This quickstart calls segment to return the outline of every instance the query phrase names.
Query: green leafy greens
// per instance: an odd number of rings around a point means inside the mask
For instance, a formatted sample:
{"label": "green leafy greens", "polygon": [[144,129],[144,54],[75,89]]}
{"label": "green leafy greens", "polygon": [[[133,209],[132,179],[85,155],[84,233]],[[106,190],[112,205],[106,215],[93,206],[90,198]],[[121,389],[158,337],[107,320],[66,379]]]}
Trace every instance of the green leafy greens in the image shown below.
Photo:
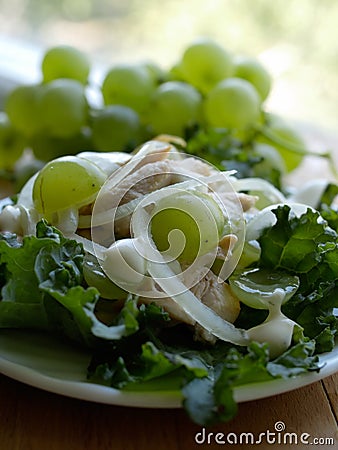
{"label": "green leafy greens", "polygon": [[[85,253],[81,244],[67,238],[44,221],[38,223],[36,236],[26,236],[21,241],[14,234],[4,233],[0,239],[0,281],[1,285],[0,328],[23,328],[46,331],[91,349],[93,357],[87,373],[89,381],[127,390],[152,390],[181,391],[183,405],[189,415],[196,423],[207,425],[230,419],[238,412],[233,393],[234,388],[244,384],[294,376],[307,371],[320,370],[317,353],[331,349],[337,328],[337,321],[332,312],[337,303],[337,234],[319,219],[319,215],[310,210],[300,218],[289,217],[289,209],[286,205],[276,210],[276,224],[264,231],[260,239],[262,254],[259,264],[264,267],[272,267],[298,274],[302,280],[299,293],[283,307],[287,315],[298,321],[303,330],[287,351],[273,361],[269,360],[268,345],[252,342],[246,349],[219,340],[213,345],[195,341],[188,327],[176,323],[156,304],[140,304],[137,296],[129,295],[121,308],[114,308],[115,302],[101,299],[98,290],[85,284],[82,270]],[[244,306],[239,322],[250,309]],[[254,316],[258,310],[251,310]]]}

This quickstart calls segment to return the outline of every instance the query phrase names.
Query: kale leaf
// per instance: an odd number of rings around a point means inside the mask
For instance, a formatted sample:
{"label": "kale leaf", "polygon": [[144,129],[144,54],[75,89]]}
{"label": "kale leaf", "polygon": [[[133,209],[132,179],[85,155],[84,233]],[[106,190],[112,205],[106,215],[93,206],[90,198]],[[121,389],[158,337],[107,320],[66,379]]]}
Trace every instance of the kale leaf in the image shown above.
{"label": "kale leaf", "polygon": [[280,269],[299,276],[300,284],[298,292],[283,307],[283,312],[304,328],[304,334],[310,338],[314,338],[317,343],[316,352],[331,351],[334,345],[334,338],[338,330],[338,322],[333,309],[338,307],[338,233],[332,229],[319,213],[310,209],[298,218],[290,213],[290,207],[285,205],[273,210],[277,220],[274,225],[264,230],[259,240],[262,252],[260,262],[260,266],[275,269]]}

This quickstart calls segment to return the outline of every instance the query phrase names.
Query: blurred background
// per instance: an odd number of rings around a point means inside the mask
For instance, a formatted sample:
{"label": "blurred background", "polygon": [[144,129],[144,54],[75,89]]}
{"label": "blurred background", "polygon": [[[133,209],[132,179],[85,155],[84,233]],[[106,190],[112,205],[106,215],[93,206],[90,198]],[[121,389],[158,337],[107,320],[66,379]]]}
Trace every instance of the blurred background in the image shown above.
{"label": "blurred background", "polygon": [[185,47],[197,36],[207,36],[215,39],[231,52],[256,56],[264,63],[274,78],[274,84],[266,108],[293,119],[313,123],[329,130],[338,129],[338,0],[116,0],[0,0],[0,90],[4,90],[11,77],[20,82],[35,80],[39,75],[39,65],[42,52],[48,47],[60,44],[69,44],[86,51],[90,56],[95,69],[107,68],[112,62],[152,60],[167,68],[175,64]]}

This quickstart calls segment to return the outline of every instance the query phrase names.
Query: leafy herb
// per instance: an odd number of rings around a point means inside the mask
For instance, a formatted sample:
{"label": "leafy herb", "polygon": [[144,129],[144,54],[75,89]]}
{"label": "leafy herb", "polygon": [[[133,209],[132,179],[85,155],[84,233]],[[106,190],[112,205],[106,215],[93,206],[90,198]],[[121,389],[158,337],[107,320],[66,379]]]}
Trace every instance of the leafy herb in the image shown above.
{"label": "leafy herb", "polygon": [[[285,306],[290,316],[296,318],[305,329],[291,348],[273,361],[269,361],[268,345],[252,342],[247,348],[234,346],[220,340],[214,345],[204,344],[193,340],[193,334],[186,326],[173,324],[166,312],[156,304],[142,305],[136,296],[129,295],[121,309],[116,312],[113,301],[111,314],[107,320],[101,321],[98,317],[102,302],[96,289],[86,286],[83,280],[82,268],[84,253],[82,246],[75,241],[67,239],[56,229],[49,226],[43,221],[38,224],[36,236],[25,237],[21,242],[13,234],[2,234],[0,241],[1,299],[0,304],[0,327],[43,329],[91,348],[93,357],[88,370],[88,377],[90,381],[126,390],[181,390],[183,406],[193,421],[202,425],[208,425],[231,419],[238,412],[233,389],[246,383],[262,382],[282,377],[290,377],[309,370],[319,370],[317,353],[333,346],[333,338],[337,328],[337,320],[331,312],[337,297],[337,274],[336,235],[324,224],[319,224],[310,210],[304,218],[289,220],[289,210],[285,207],[276,211],[277,223],[263,234],[261,241],[262,249],[262,264],[273,264],[277,267],[283,267],[292,257],[292,248],[295,254],[290,270],[301,275],[303,285],[300,294]],[[304,236],[310,262],[305,266],[301,262],[296,248],[300,235]],[[316,289],[310,279],[310,273],[316,274]]]}
{"label": "leafy herb", "polygon": [[[256,170],[261,164],[264,158],[255,151],[253,131],[249,132],[245,139],[241,138],[236,138],[230,130],[222,128],[217,128],[203,129],[198,127],[188,130],[186,135],[187,145],[183,150],[190,154],[194,155],[208,161],[221,170],[235,170],[238,178],[258,176]],[[264,173],[264,178],[272,183],[279,189],[281,185],[281,175],[280,171],[270,166]]]}
{"label": "leafy herb", "polygon": [[329,183],[326,188],[320,200],[320,204],[316,206],[320,211],[320,208],[324,205],[330,206],[338,195],[338,186],[337,184]]}
{"label": "leafy herb", "polygon": [[285,378],[311,370],[319,370],[318,357],[313,356],[315,345],[312,341],[301,341],[274,361],[269,361],[268,346],[253,342],[247,349],[233,347],[226,343],[220,341],[214,346],[206,347],[201,344],[196,344],[194,349],[183,346],[169,347],[159,335],[156,339],[156,343],[149,341],[143,343],[135,347],[135,340],[125,339],[123,345],[118,345],[118,351],[114,352],[116,358],[112,360],[112,351],[109,355],[111,360],[103,357],[101,361],[93,359],[89,375],[91,381],[101,383],[121,389],[134,390],[169,390],[181,388],[183,399],[183,406],[193,421],[202,425],[210,425],[233,418],[237,412],[237,405],[234,399],[234,388],[248,383],[269,381],[275,378]]}
{"label": "leafy herb", "polygon": [[316,352],[331,351],[334,345],[334,337],[338,330],[338,324],[333,311],[338,305],[338,240],[337,233],[328,226],[327,222],[323,221],[318,212],[314,212],[310,209],[300,217],[290,217],[290,207],[285,205],[273,211],[277,219],[276,224],[265,230],[259,240],[262,251],[260,262],[262,266],[274,269],[281,269],[300,276],[300,285],[298,293],[288,302],[283,306],[283,312],[304,328],[305,335],[316,340],[317,344]]}
{"label": "leafy herb", "polygon": [[329,183],[324,192],[320,200],[319,205],[317,205],[317,208],[323,218],[327,221],[328,225],[332,228],[338,233],[338,209],[337,204],[334,203],[335,198],[338,196],[338,185],[331,183]]}

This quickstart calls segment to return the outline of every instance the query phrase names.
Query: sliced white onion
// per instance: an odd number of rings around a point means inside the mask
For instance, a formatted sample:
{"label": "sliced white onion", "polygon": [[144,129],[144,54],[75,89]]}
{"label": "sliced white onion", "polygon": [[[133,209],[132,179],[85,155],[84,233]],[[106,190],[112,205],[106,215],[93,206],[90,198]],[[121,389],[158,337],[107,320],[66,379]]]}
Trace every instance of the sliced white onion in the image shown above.
{"label": "sliced white onion", "polygon": [[78,228],[81,229],[86,229],[91,227],[92,215],[90,214],[86,215],[79,215]]}
{"label": "sliced white onion", "polygon": [[290,213],[294,214],[297,218],[306,213],[309,208],[313,209],[307,205],[300,203],[292,203],[286,202],[284,203],[271,205],[263,209],[250,219],[247,225],[246,230],[246,240],[248,241],[257,240],[261,235],[264,229],[272,226],[278,221],[273,211],[280,206],[284,206],[286,205],[290,207]]}
{"label": "sliced white onion", "polygon": [[168,150],[168,144],[158,141],[149,141],[144,144],[134,156],[123,166],[115,172],[110,180],[109,188],[112,189],[116,186],[123,180],[141,163],[144,158],[150,154],[155,153],[159,153]]}
{"label": "sliced white onion", "polygon": [[241,179],[233,180],[233,185],[236,191],[249,191],[250,193],[261,192],[263,193],[264,197],[268,200],[270,204],[283,203],[286,199],[284,195],[274,186],[266,180],[259,178],[245,178]]}
{"label": "sliced white onion", "polygon": [[75,208],[68,208],[57,212],[57,221],[53,224],[66,236],[70,234],[75,233],[78,227],[78,209],[74,207]]}
{"label": "sliced white onion", "polygon": [[115,242],[105,251],[104,258],[101,264],[102,268],[108,277],[115,282],[121,287],[129,291],[133,291],[139,287],[143,282],[146,276],[147,266],[146,260],[135,250],[134,239],[122,239]]}
{"label": "sliced white onion", "polygon": [[314,180],[306,183],[300,188],[292,195],[287,199],[292,202],[301,203],[305,204],[314,208],[318,208],[322,196],[330,181],[323,179],[317,179],[319,180]]}
{"label": "sliced white onion", "polygon": [[21,190],[22,191],[18,194],[17,205],[23,205],[25,208],[30,209],[36,207],[34,206],[33,197],[33,189],[35,181],[38,175],[38,173],[36,173],[27,181]]}
{"label": "sliced white onion", "polygon": [[86,151],[76,155],[79,157],[88,160],[93,163],[100,167],[100,169],[104,171],[108,176],[110,175],[122,165],[127,163],[131,159],[132,155],[122,152],[105,152],[103,153]]}
{"label": "sliced white onion", "polygon": [[136,207],[140,202],[144,196],[140,196],[139,198],[134,199],[127,203],[114,208],[109,209],[101,212],[97,212],[93,215],[84,216],[80,216],[80,220],[79,224],[80,228],[87,228],[91,226],[95,227],[105,225],[124,218],[132,214]]}
{"label": "sliced white onion", "polygon": [[185,286],[168,266],[164,263],[162,264],[154,263],[150,261],[147,266],[149,273],[156,282],[170,298],[176,302],[190,317],[204,328],[215,336],[224,341],[231,342],[237,345],[246,346],[249,342],[249,338],[245,330],[237,328],[231,323],[226,321],[218,315],[211,309],[204,304],[189,290]]}
{"label": "sliced white onion", "polygon": [[0,215],[0,230],[13,233],[20,234],[22,228],[21,225],[21,213],[20,208],[16,205],[7,205],[1,210]]}

